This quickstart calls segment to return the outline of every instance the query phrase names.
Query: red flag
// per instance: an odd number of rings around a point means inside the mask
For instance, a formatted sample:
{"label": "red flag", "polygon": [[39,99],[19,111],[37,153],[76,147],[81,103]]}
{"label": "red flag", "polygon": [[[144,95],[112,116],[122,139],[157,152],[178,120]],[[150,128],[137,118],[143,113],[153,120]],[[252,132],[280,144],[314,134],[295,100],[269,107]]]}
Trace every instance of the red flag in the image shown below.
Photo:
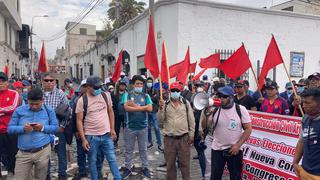
{"label": "red flag", "polygon": [[195,73],[196,68],[196,64],[197,62],[190,64],[189,67],[189,73]]}
{"label": "red flag", "polygon": [[200,62],[199,65],[201,68],[217,68],[220,64],[220,54],[218,53],[214,53],[216,54],[213,54],[208,57],[204,58],[200,58]]}
{"label": "red flag", "polygon": [[265,58],[264,62],[259,78],[259,87],[257,88],[261,89],[263,86],[267,75],[269,70],[273,68],[279,64],[283,63],[283,59],[275,39],[273,35],[272,34],[272,38],[268,47]]}
{"label": "red flag", "polygon": [[9,75],[9,65],[5,65],[4,72],[8,78]]}
{"label": "red flag", "polygon": [[190,71],[189,66],[190,68],[190,53],[189,46],[184,60],[181,65],[180,70],[177,76],[177,80],[184,84],[186,83],[187,77]]}
{"label": "red flag", "polygon": [[200,78],[208,68],[204,68],[204,69],[200,71],[197,75],[193,77],[193,80],[199,80]]}
{"label": "red flag", "polygon": [[169,84],[170,77],[169,74],[169,70],[167,64],[167,60],[166,53],[165,44],[163,40],[162,47],[162,54],[161,69],[161,80],[166,83]]}
{"label": "red flag", "polygon": [[149,31],[147,43],[145,55],[144,60],[145,67],[148,69],[154,78],[158,78],[159,74],[160,71],[159,70],[158,59],[157,55],[155,39],[153,25],[152,21],[152,17],[150,15]]}
{"label": "red flag", "polygon": [[242,46],[234,53],[224,62],[221,64],[220,64],[218,68],[223,71],[226,75],[232,79],[236,79],[242,75],[245,71],[251,67],[251,63],[245,48],[243,43]]}
{"label": "red flag", "polygon": [[121,50],[119,54],[119,56],[115,65],[114,73],[113,74],[111,80],[112,78],[113,82],[116,82],[120,77],[120,75],[122,71],[122,58],[123,60],[122,56],[123,52],[122,54],[123,51]]}
{"label": "red flag", "polygon": [[183,65],[183,61],[180,62],[175,64],[174,64],[169,67],[170,78],[173,78],[178,76],[180,70],[182,65]]}
{"label": "red flag", "polygon": [[38,72],[42,72],[44,73],[48,71],[46,58],[45,51],[44,43],[42,43],[42,47],[41,51],[40,58],[38,66]]}

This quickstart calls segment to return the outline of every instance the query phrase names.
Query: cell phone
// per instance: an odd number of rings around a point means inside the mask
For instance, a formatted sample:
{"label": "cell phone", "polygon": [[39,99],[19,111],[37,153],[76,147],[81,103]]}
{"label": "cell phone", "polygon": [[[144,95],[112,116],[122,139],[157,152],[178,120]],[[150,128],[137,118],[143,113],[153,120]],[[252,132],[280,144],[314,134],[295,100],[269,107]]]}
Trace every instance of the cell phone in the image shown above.
{"label": "cell phone", "polygon": [[38,123],[29,123],[30,126],[34,126],[38,125]]}

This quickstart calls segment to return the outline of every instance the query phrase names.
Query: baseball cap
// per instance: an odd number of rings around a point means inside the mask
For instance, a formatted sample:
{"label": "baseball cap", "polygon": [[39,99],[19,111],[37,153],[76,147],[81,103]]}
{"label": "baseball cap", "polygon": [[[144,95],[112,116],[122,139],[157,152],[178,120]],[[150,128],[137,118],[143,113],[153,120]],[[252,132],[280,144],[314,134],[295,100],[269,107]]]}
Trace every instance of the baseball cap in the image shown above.
{"label": "baseball cap", "polygon": [[238,80],[235,84],[235,86],[241,86],[241,87],[245,86],[245,84],[244,80]]}
{"label": "baseball cap", "polygon": [[7,75],[3,72],[0,72],[0,79],[4,80],[2,81],[7,81],[8,79]]}
{"label": "baseball cap", "polygon": [[17,81],[13,83],[13,87],[16,88],[23,88],[23,85],[21,81]]}
{"label": "baseball cap", "polygon": [[86,85],[87,83],[87,79],[83,79],[85,80],[82,80],[80,86]]}
{"label": "baseball cap", "polygon": [[178,89],[180,92],[182,90],[182,86],[178,83],[180,82],[174,82],[170,84],[170,90],[174,89]]}
{"label": "baseball cap", "polygon": [[101,87],[102,83],[101,79],[97,76],[91,76],[87,78],[86,84],[91,87]]}
{"label": "baseball cap", "polygon": [[230,96],[234,96],[234,92],[233,88],[232,88],[229,86],[226,86],[218,88],[218,93],[220,93],[224,95]]}
{"label": "baseball cap", "polygon": [[316,79],[320,80],[320,73],[318,72],[316,72],[308,76],[308,79],[311,80],[312,78],[316,78]]}
{"label": "baseball cap", "polygon": [[267,81],[265,85],[266,88],[278,88],[278,86],[276,82],[274,81]]}
{"label": "baseball cap", "polygon": [[31,86],[31,83],[30,82],[26,80],[22,80],[23,87],[24,86]]}
{"label": "baseball cap", "polygon": [[285,86],[286,90],[288,88],[292,88],[292,86],[290,82],[287,82]]}
{"label": "baseball cap", "polygon": [[217,77],[216,77],[211,80],[214,82],[219,81],[221,80]]}

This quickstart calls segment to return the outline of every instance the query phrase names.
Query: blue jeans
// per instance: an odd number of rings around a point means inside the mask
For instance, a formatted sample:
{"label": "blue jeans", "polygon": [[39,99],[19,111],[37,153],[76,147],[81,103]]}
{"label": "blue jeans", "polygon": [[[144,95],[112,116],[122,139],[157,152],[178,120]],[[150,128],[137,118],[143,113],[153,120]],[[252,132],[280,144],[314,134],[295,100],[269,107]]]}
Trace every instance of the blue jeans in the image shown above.
{"label": "blue jeans", "polygon": [[152,135],[152,124],[155,131],[157,142],[157,143],[160,147],[162,144],[161,139],[161,135],[158,123],[157,114],[156,112],[151,112],[153,113],[148,113],[148,140],[149,144],[153,144]]}
{"label": "blue jeans", "polygon": [[58,137],[59,137],[59,141],[58,145],[55,146],[55,152],[57,153],[58,159],[58,176],[61,177],[67,177],[67,172],[66,174],[67,166],[66,148],[66,139],[64,133],[62,133],[60,132],[55,135]]}
{"label": "blue jeans", "polygon": [[114,150],[114,146],[113,141],[110,136],[110,135],[105,134],[100,136],[87,135],[86,138],[88,140],[90,147],[90,149],[88,153],[89,159],[90,170],[91,178],[93,180],[98,180],[97,163],[97,157],[99,150],[101,150],[106,158],[109,164],[109,166],[113,175],[114,179],[121,179],[120,173],[118,167]]}
{"label": "blue jeans", "polygon": [[[87,163],[86,162],[87,156],[87,152],[83,149],[82,144],[82,143],[81,139],[76,139],[77,147],[77,156],[78,172],[80,176],[86,175],[87,174],[86,167]],[[104,156],[101,150],[97,152],[97,162],[96,164],[97,168],[97,172],[101,172],[103,166]]]}

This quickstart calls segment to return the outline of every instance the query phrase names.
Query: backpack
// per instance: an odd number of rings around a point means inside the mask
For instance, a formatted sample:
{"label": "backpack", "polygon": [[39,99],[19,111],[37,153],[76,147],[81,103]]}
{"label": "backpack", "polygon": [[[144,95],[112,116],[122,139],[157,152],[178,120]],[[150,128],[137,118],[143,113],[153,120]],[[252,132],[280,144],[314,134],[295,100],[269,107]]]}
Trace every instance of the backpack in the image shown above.
{"label": "backpack", "polygon": [[[188,111],[189,113],[189,109],[187,104],[187,100],[185,98],[181,97],[184,105],[185,105],[186,110],[187,114],[187,116],[188,130],[190,131],[189,116]],[[167,108],[168,104],[169,106],[170,100],[167,100],[165,103],[164,112],[165,118],[165,122],[166,120],[166,116]]]}
{"label": "backpack", "polygon": [[[83,102],[83,110],[84,108],[83,117],[83,122],[85,119],[86,114],[87,116],[88,102],[88,98],[86,94],[84,94],[83,96],[82,94]],[[108,110],[108,99],[106,94],[104,93],[106,92],[101,92],[101,94],[103,97],[106,103],[107,107]]]}

